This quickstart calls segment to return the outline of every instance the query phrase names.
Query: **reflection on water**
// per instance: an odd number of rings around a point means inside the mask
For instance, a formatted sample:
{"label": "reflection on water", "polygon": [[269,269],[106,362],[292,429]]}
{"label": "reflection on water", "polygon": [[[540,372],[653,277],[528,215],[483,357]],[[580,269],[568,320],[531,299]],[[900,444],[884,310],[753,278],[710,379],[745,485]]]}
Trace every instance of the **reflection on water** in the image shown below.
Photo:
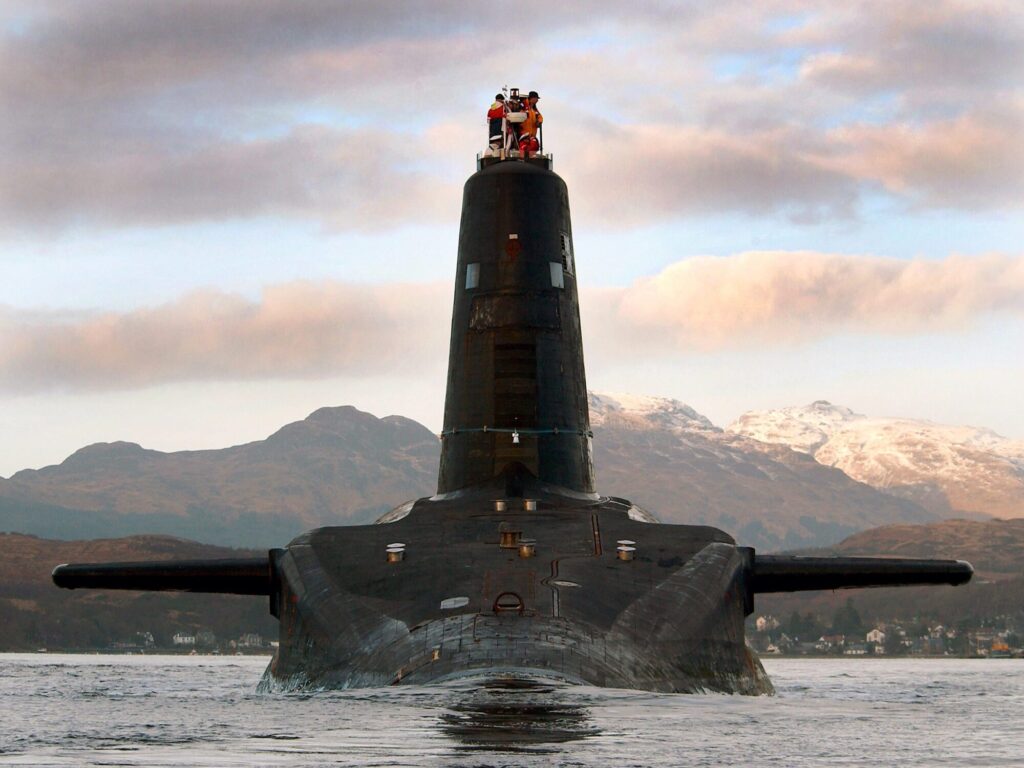
{"label": "reflection on water", "polygon": [[673,768],[683,765],[859,766],[867,763],[924,768],[1021,765],[1024,740],[1024,665],[1020,660],[826,659],[769,659],[767,664],[779,696],[676,695],[569,685],[545,680],[462,678],[436,685],[293,694],[260,694],[253,692],[267,660],[242,657],[117,657],[27,654],[0,656],[0,766],[24,765],[153,768],[157,766],[307,768],[326,765],[348,768],[476,768],[601,767],[615,765]]}
{"label": "reflection on water", "polygon": [[457,749],[509,752],[546,752],[542,745],[563,743],[580,740],[599,734],[601,730],[591,723],[587,708],[573,701],[564,688],[526,679],[508,677],[488,679],[481,684],[459,689],[439,718],[441,731],[457,742]]}

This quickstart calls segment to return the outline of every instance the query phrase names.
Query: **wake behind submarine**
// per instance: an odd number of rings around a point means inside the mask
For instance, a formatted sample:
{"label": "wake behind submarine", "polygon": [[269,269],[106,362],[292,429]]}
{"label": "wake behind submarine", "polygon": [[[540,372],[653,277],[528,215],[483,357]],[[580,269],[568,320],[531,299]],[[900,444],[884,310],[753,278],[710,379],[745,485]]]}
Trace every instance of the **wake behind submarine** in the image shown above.
{"label": "wake behind submarine", "polygon": [[543,149],[520,152],[508,141],[481,156],[464,188],[437,494],[400,506],[371,525],[317,528],[263,557],[247,559],[60,565],[52,573],[58,587],[206,592],[269,596],[270,612],[280,620],[280,644],[260,684],[262,690],[310,690],[432,683],[465,676],[542,678],[580,684],[668,692],[770,693],[773,688],[756,655],[745,643],[744,622],[758,593],[925,584],[962,584],[974,573],[968,562],[947,560],[763,556],[713,527],[662,524],[629,501],[596,492],[568,191]]}

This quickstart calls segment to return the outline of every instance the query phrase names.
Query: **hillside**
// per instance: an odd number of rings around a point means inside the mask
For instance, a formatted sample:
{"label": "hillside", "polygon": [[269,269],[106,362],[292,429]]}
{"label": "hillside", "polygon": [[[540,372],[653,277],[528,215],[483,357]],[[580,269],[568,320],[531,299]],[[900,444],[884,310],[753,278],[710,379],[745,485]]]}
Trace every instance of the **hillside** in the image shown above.
{"label": "hillside", "polygon": [[[265,440],[223,449],[166,453],[123,442],[84,447],[56,466],[19,472],[0,483],[0,529],[73,540],[157,532],[220,544],[266,547],[284,544],[306,529],[322,525],[367,523],[406,500],[435,492],[439,452],[438,438],[419,423],[397,416],[379,418],[348,406],[319,409],[305,419],[285,426]],[[935,517],[913,502],[889,496],[783,446],[760,442],[721,430],[686,404],[663,398],[592,394],[595,467],[601,492],[633,499],[666,522],[716,524],[743,542],[765,550],[827,544],[861,529],[892,522],[921,522]]]}
{"label": "hillside", "polygon": [[287,425],[265,440],[223,449],[166,453],[145,449],[133,443],[96,444],[80,449],[60,464],[37,470],[24,470],[0,482],[0,529],[61,538],[127,535],[137,533],[163,533],[225,544],[262,546],[281,545],[303,531],[320,525],[366,523],[406,500],[431,493],[436,483],[439,444],[435,435],[417,422],[398,416],[378,418],[349,406],[319,409],[303,420]]}
{"label": "hillside", "polygon": [[601,491],[628,498],[655,513],[662,522],[711,524],[733,534],[739,543],[770,550],[834,542],[856,531],[892,522],[925,522],[936,517],[912,501],[892,497],[846,476],[842,471],[821,465],[809,456],[783,446],[760,442],[721,430],[687,405],[670,399],[601,394],[591,394],[590,409],[594,433],[594,460]]}
{"label": "hillside", "polygon": [[760,595],[756,601],[756,613],[783,616],[810,611],[824,617],[830,617],[851,596],[860,614],[869,620],[920,617],[933,619],[952,625],[959,621],[1006,615],[1024,615],[1024,520],[950,520],[924,525],[902,525],[886,526],[858,533],[832,547],[810,550],[806,554],[920,557],[966,559],[974,565],[976,573],[971,583],[958,587],[924,587]]}
{"label": "hillside", "polygon": [[[1024,519],[994,520],[983,521],[955,519],[923,525],[890,525],[859,532],[830,547],[817,549],[817,553],[848,556],[864,555],[909,557],[951,558],[969,560],[975,567],[978,579],[1003,579],[1024,574]],[[1024,594],[1021,599],[1024,606]]]}
{"label": "hillside", "polygon": [[56,541],[16,534],[0,534],[0,630],[0,650],[71,649],[100,649],[118,642],[131,642],[137,632],[151,632],[159,646],[170,646],[173,633],[183,630],[209,629],[219,638],[234,639],[247,632],[257,632],[266,637],[276,638],[276,621],[268,614],[267,598],[218,595],[193,595],[58,589],[51,584],[50,573],[59,563],[235,557],[253,555],[254,551],[227,549],[164,536],[144,536],[86,541]]}

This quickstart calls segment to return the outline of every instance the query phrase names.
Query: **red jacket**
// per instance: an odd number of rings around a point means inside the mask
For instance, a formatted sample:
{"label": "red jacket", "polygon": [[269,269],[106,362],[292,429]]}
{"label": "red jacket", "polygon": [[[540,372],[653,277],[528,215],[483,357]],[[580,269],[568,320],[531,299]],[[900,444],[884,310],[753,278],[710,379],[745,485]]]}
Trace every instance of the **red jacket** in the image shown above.
{"label": "red jacket", "polygon": [[491,106],[487,114],[488,120],[499,119],[503,119],[505,112],[505,106],[503,102],[495,101]]}

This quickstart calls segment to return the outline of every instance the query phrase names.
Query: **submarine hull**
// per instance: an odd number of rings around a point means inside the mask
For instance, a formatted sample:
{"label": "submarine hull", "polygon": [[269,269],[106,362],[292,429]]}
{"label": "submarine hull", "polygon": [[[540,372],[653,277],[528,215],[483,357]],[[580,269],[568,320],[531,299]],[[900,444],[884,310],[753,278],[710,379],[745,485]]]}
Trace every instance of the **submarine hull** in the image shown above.
{"label": "submarine hull", "polygon": [[[308,690],[427,684],[469,675],[541,677],[581,684],[672,692],[771,693],[771,684],[755,654],[745,645],[743,623],[748,607],[748,554],[720,530],[698,526],[652,525],[630,517],[632,506],[621,500],[540,499],[536,511],[493,511],[493,494],[484,493],[477,499],[419,500],[404,519],[385,525],[318,529],[303,535],[278,555],[275,566],[281,586],[277,599],[281,626],[280,646],[261,683],[262,690]],[[533,556],[522,558],[519,547],[502,546],[502,534],[535,539]],[[389,544],[405,543],[404,559],[390,563],[385,555]],[[619,540],[635,542],[632,560],[619,559]]]}
{"label": "submarine hull", "polygon": [[[575,260],[567,187],[544,157],[524,161],[483,163],[465,184],[454,294],[448,376],[437,496],[415,502],[406,516],[381,525],[319,529],[302,536],[273,557],[279,594],[273,597],[281,624],[280,645],[261,686],[265,689],[343,688],[426,683],[467,675],[531,675],[593,685],[673,692],[717,691],[756,694],[772,690],[759,661],[745,645],[743,621],[752,608],[748,583],[752,554],[719,530],[698,526],[663,526],[624,500],[599,496],[595,491]],[[390,562],[388,545],[405,545]]]}

